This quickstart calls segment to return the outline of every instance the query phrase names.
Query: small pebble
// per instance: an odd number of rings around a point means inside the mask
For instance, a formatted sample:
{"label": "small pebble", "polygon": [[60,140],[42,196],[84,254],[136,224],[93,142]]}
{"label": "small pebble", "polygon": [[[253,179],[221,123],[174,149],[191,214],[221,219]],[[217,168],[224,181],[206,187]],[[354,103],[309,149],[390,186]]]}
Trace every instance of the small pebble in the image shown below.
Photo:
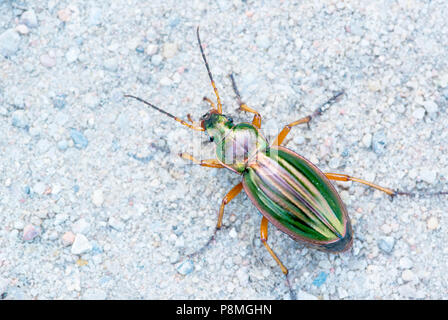
{"label": "small pebble", "polygon": [[305,138],[303,136],[299,135],[295,137],[294,137],[293,141],[298,145],[301,145],[305,143]]}
{"label": "small pebble", "polygon": [[41,182],[38,182],[34,184],[32,188],[33,192],[34,192],[40,195],[43,195],[46,189],[46,187],[45,183]]}
{"label": "small pebble", "polygon": [[430,217],[427,221],[427,226],[428,230],[432,230],[430,231],[437,229],[439,225],[438,219],[435,217]]}
{"label": "small pebble", "polygon": [[86,137],[80,132],[75,129],[71,129],[70,131],[70,135],[76,148],[79,149],[83,149],[87,147],[88,143],[88,141]]}
{"label": "small pebble", "polygon": [[416,278],[414,273],[412,273],[414,272],[410,270],[406,270],[402,272],[402,279],[407,282],[412,281]]}
{"label": "small pebble", "polygon": [[58,142],[57,146],[60,151],[64,151],[67,150],[68,146],[68,142],[66,140],[62,140]]}
{"label": "small pebble", "polygon": [[65,57],[68,63],[72,63],[76,61],[77,60],[81,52],[79,48],[77,47],[72,47],[66,52]]}
{"label": "small pebble", "polygon": [[26,241],[31,241],[35,238],[40,234],[40,229],[31,224],[29,224],[25,226],[23,230],[23,240]]}
{"label": "small pebble", "polygon": [[409,269],[413,267],[413,263],[412,262],[409,258],[405,257],[402,257],[399,261],[400,268],[403,269]]}
{"label": "small pebble", "polygon": [[29,33],[29,31],[28,27],[24,24],[20,24],[14,29],[19,33],[25,35]]}
{"label": "small pebble", "polygon": [[232,238],[236,238],[238,234],[237,233],[235,229],[236,228],[232,228],[229,233],[229,236]]}
{"label": "small pebble", "polygon": [[178,48],[176,43],[165,43],[163,47],[163,56],[165,59],[169,59],[175,56],[177,52]]}
{"label": "small pebble", "polygon": [[328,164],[331,169],[337,169],[340,165],[340,159],[336,157],[332,157]]}
{"label": "small pebble", "polygon": [[426,112],[424,108],[422,107],[418,107],[413,111],[412,115],[413,117],[419,120],[423,119],[425,115],[425,111]]}
{"label": "small pebble", "polygon": [[267,49],[271,46],[271,42],[269,37],[264,34],[263,34],[256,36],[255,42],[257,46],[263,49]]}
{"label": "small pebble", "polygon": [[373,136],[372,137],[372,148],[375,153],[379,155],[383,154],[385,151],[385,149],[387,144],[386,135],[383,130],[378,130],[380,131],[375,132]]}
{"label": "small pebble", "polygon": [[57,15],[60,21],[61,20],[62,22],[66,22],[70,21],[71,15],[72,13],[70,9],[66,8],[67,9],[62,9],[58,11]]}
{"label": "small pebble", "polygon": [[99,25],[102,21],[102,13],[101,9],[97,7],[92,7],[94,8],[91,8],[88,20],[88,25],[90,26],[94,26]]}
{"label": "small pebble", "polygon": [[163,57],[161,55],[157,54],[156,54],[154,55],[153,55],[151,59],[151,63],[155,66],[156,66],[160,65],[163,60]]}
{"label": "small pebble", "polygon": [[312,284],[318,287],[322,286],[325,282],[328,276],[328,274],[327,273],[322,271],[322,272],[319,273],[317,277],[313,280]]}
{"label": "small pebble", "polygon": [[395,240],[394,238],[389,236],[384,236],[386,237],[382,237],[378,242],[378,246],[383,252],[387,253],[391,253],[393,249],[395,244]]}
{"label": "small pebble", "polygon": [[116,72],[118,69],[118,63],[117,59],[113,58],[108,58],[110,59],[106,59],[103,64],[104,69],[111,72]]}
{"label": "small pebble", "polygon": [[431,114],[432,113],[436,113],[438,110],[438,106],[434,101],[430,100],[426,101],[425,101],[423,105],[426,111],[427,112]]}
{"label": "small pebble", "polygon": [[342,288],[338,288],[338,291],[339,299],[343,299],[348,297],[348,294],[346,290]]}
{"label": "small pebble", "polygon": [[158,49],[158,46],[155,44],[151,44],[153,43],[147,45],[146,50],[145,50],[148,55],[152,56],[157,53]]}
{"label": "small pebble", "polygon": [[90,92],[86,94],[83,99],[84,104],[89,108],[92,109],[97,108],[100,103],[100,99],[97,94],[93,92]]}
{"label": "small pebble", "polygon": [[13,55],[18,51],[20,43],[20,38],[21,40],[19,33],[17,32],[13,29],[9,29],[0,34],[0,55],[2,55],[6,57],[12,56]]}
{"label": "small pebble", "polygon": [[23,13],[20,18],[20,22],[26,25],[27,27],[34,28],[38,27],[38,21],[35,13],[34,10],[28,10]]}
{"label": "small pebble", "polygon": [[98,189],[94,191],[92,195],[92,201],[94,205],[98,207],[102,206],[102,205],[104,201],[103,191],[100,189]]}
{"label": "small pebble", "polygon": [[40,61],[41,65],[45,67],[50,68],[56,65],[56,60],[47,54],[45,54],[40,57]]}
{"label": "small pebble", "polygon": [[77,265],[81,267],[86,266],[88,263],[88,261],[83,259],[78,259],[76,262]]}
{"label": "small pebble", "polygon": [[18,128],[27,128],[29,125],[29,121],[25,113],[25,111],[21,110],[17,110],[13,112],[12,117],[12,125]]}
{"label": "small pebble", "polygon": [[56,108],[60,110],[64,109],[66,105],[66,99],[67,95],[65,94],[58,94],[60,95],[56,95],[53,99],[53,106]]}
{"label": "small pebble", "polygon": [[362,143],[364,147],[369,148],[371,147],[372,143],[372,135],[369,133],[368,133],[364,135],[362,139]]}
{"label": "small pebble", "polygon": [[171,86],[172,82],[170,78],[168,77],[164,77],[160,80],[160,84],[163,86]]}
{"label": "small pebble", "polygon": [[421,180],[422,180],[429,184],[433,184],[436,182],[437,174],[434,170],[435,169],[426,168],[424,168],[420,170],[420,176]]}
{"label": "small pebble", "polygon": [[190,260],[186,260],[178,265],[177,270],[179,273],[183,275],[187,275],[194,271],[194,265],[192,261]]}
{"label": "small pebble", "polygon": [[82,234],[77,234],[74,241],[71,249],[71,253],[77,255],[79,255],[89,251],[92,249],[92,246],[86,237]]}
{"label": "small pebble", "polygon": [[62,237],[62,242],[64,246],[67,246],[72,245],[75,240],[75,234],[70,231],[69,231],[65,233],[64,234]]}
{"label": "small pebble", "polygon": [[120,220],[114,217],[110,217],[108,221],[108,224],[114,229],[118,231],[119,231],[123,230],[124,226],[125,226],[123,222]]}
{"label": "small pebble", "polygon": [[83,218],[81,218],[74,223],[72,227],[73,232],[77,234],[79,233],[83,234],[87,232],[90,226],[90,224]]}

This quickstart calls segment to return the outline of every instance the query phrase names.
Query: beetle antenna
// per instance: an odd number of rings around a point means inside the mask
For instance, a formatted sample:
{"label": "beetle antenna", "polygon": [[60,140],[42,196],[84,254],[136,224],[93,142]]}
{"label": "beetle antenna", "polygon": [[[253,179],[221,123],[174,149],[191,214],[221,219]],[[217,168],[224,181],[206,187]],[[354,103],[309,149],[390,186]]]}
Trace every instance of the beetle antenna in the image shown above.
{"label": "beetle antenna", "polygon": [[178,122],[194,130],[200,131],[204,131],[205,129],[201,127],[197,127],[188,123],[185,121],[169,113],[150,103],[138,97],[131,95],[126,94],[124,97],[131,98],[133,98],[139,101],[164,114]]}
{"label": "beetle antenna", "polygon": [[214,90],[217,100],[217,111],[220,113],[218,114],[222,114],[222,106],[221,101],[219,96],[218,91],[212,76],[206,57],[204,53],[199,34],[199,25],[197,28],[197,38],[202,57],[204,61],[209,77],[211,81],[211,84]]}

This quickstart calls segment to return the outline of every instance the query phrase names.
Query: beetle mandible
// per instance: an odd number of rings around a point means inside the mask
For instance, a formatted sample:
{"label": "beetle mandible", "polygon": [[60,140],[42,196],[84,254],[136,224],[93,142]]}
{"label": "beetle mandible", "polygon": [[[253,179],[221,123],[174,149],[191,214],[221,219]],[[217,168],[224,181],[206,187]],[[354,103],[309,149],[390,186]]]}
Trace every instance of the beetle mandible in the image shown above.
{"label": "beetle mandible", "polygon": [[235,124],[231,118],[222,113],[222,104],[201,43],[198,27],[196,32],[198,43],[216,98],[216,105],[209,98],[203,97],[212,107],[200,120],[199,124],[195,123],[189,114],[187,122],[134,95],[124,95],[135,99],[162,113],[193,130],[204,131],[216,145],[216,159],[199,160],[187,153],[180,153],[181,157],[205,167],[226,168],[242,176],[242,181],[233,187],[223,198],[219,211],[215,232],[207,244],[213,240],[217,230],[221,229],[225,206],[244,189],[249,198],[262,214],[260,237],[263,244],[285,275],[290,292],[292,292],[287,275],[288,270],[268,244],[268,223],[272,224],[293,239],[313,248],[332,253],[337,253],[349,250],[353,242],[353,232],[350,220],[345,206],[330,180],[339,181],[354,181],[382,191],[391,196],[413,194],[389,189],[349,175],[336,173],[324,173],[311,162],[293,151],[281,145],[292,128],[300,124],[307,124],[337,100],[344,92],[339,92],[310,115],[288,124],[283,128],[271,144],[260,134],[261,122],[261,115],[243,102],[232,74],[230,76],[233,88],[238,100],[240,110],[254,114],[252,122]]}

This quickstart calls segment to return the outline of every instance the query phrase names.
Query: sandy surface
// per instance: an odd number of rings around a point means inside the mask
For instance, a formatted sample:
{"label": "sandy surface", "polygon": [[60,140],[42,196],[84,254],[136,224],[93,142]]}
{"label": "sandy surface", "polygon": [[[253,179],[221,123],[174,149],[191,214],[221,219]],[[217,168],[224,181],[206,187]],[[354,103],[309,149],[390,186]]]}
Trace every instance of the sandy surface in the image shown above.
{"label": "sandy surface", "polygon": [[203,44],[225,108],[236,122],[252,120],[251,114],[235,111],[238,106],[227,74],[233,72],[244,100],[263,115],[263,132],[270,140],[285,124],[309,114],[338,91],[345,90],[344,97],[307,127],[294,127],[285,144],[312,161],[325,172],[346,173],[396,189],[418,193],[420,197],[397,197],[392,201],[384,194],[354,183],[336,183],[351,216],[355,233],[353,249],[337,256],[305,248],[271,226],[268,240],[290,271],[292,285],[299,299],[443,299],[447,297],[448,196],[430,196],[431,192],[448,191],[448,48],[447,1],[166,1],[1,1],[0,7],[0,297],[8,299],[289,299],[288,290],[281,272],[259,240],[260,215],[243,192],[227,206],[224,219],[225,228],[209,248],[189,261],[186,256],[202,247],[213,232],[221,199],[241,178],[230,171],[197,167],[177,157],[178,152],[201,152],[204,159],[213,155],[213,145],[204,142],[208,139],[135,101],[122,98],[125,93],[135,94],[184,119],[188,113],[196,120],[209,109],[202,96],[214,97],[195,37],[195,28],[200,25]]}

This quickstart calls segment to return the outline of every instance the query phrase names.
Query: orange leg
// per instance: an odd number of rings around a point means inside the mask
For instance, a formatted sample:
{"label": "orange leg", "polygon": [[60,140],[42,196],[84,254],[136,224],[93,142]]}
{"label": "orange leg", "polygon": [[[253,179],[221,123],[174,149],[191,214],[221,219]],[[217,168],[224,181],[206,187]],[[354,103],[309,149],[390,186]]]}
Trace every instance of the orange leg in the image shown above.
{"label": "orange leg", "polygon": [[354,181],[371,187],[386,193],[391,196],[394,196],[398,194],[408,194],[403,192],[398,192],[394,190],[380,186],[364,180],[349,176],[349,175],[333,173],[325,173],[325,175],[328,179],[338,181]]}
{"label": "orange leg", "polygon": [[226,195],[223,199],[220,208],[218,216],[218,220],[216,228],[217,230],[221,228],[224,211],[224,207],[234,198],[240,193],[243,187],[241,182],[240,182],[231,189]]}
{"label": "orange leg", "polygon": [[309,124],[310,120],[318,116],[328,109],[331,105],[337,101],[340,96],[345,92],[341,91],[336,94],[326,102],[316,109],[312,114],[308,116],[291,123],[285,126],[281,131],[272,144],[272,146],[277,146],[281,144],[284,140],[290,131],[292,127],[304,123]]}
{"label": "orange leg", "polygon": [[274,259],[280,267],[283,273],[286,275],[288,274],[288,270],[283,264],[267,243],[268,237],[268,222],[267,218],[263,217],[261,223],[260,230],[260,234],[261,240],[263,244]]}
{"label": "orange leg", "polygon": [[203,101],[205,101],[209,103],[214,110],[215,108],[215,104],[207,97],[203,97]]}
{"label": "orange leg", "polygon": [[281,131],[272,144],[272,146],[277,146],[281,144],[284,140],[290,131],[292,127],[300,124],[307,123],[311,120],[311,116],[307,116],[307,117],[300,119],[285,126]]}
{"label": "orange leg", "polygon": [[235,80],[232,73],[228,76],[231,78],[232,84],[233,89],[237,97],[238,102],[241,110],[255,114],[252,123],[255,126],[259,129],[261,128],[261,115],[255,110],[249,107],[243,102],[242,102],[240,94],[237,88]]}
{"label": "orange leg", "polygon": [[263,244],[270,254],[278,264],[282,271],[285,276],[291,299],[294,300],[296,299],[296,295],[293,290],[289,281],[288,274],[288,270],[283,264],[278,257],[270,247],[267,242],[268,238],[268,219],[263,216],[262,221],[261,219],[260,234],[261,240]]}
{"label": "orange leg", "polygon": [[224,168],[224,166],[216,159],[210,159],[202,160],[198,160],[191,155],[187,153],[181,153],[178,155],[184,159],[189,160],[195,163],[205,167],[220,168]]}
{"label": "orange leg", "polygon": [[202,248],[197,251],[193,253],[188,255],[189,259],[201,253],[209,246],[211,242],[215,239],[217,231],[222,228],[222,222],[224,210],[225,205],[227,204],[240,193],[243,187],[241,181],[240,183],[233,187],[226,195],[223,199],[220,208],[218,216],[218,220],[217,225],[213,234],[207,242]]}

